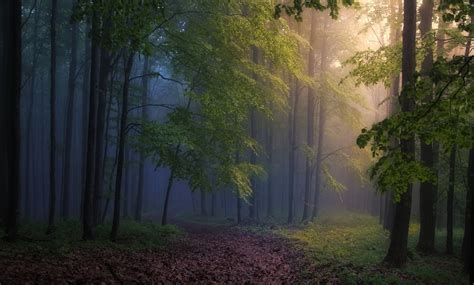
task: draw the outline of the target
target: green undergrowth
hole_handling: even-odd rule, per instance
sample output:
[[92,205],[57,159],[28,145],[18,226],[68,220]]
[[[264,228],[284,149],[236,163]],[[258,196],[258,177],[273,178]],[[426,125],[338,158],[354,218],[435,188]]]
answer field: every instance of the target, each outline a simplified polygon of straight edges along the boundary
[[[296,242],[318,266],[331,267],[341,279],[344,284],[467,284],[467,275],[462,272],[462,266],[458,256],[449,256],[441,254],[444,250],[444,244],[446,233],[442,231],[437,231],[437,249],[440,253],[430,256],[423,256],[418,253],[415,248],[418,238],[419,224],[410,225],[409,240],[409,261],[403,269],[388,268],[381,263],[386,253],[389,243],[389,233],[380,226],[376,218],[367,215],[344,212],[336,214],[324,214],[315,221],[303,227],[291,228],[282,228],[275,230],[280,234]],[[454,229],[454,249],[459,255],[463,234],[462,229]]]
[[208,226],[232,226],[236,224],[236,223],[233,219],[221,217],[206,216],[190,215],[183,215],[175,218],[178,222],[196,224]]
[[[57,223],[55,230],[52,234],[47,235],[45,232],[47,226],[43,223],[22,223],[19,232],[19,240],[13,243],[0,238],[0,255],[36,254],[66,254],[74,250],[81,249],[104,249],[127,250],[133,251],[140,250],[155,250],[164,248],[173,238],[179,237],[182,233],[177,227],[169,225],[162,226],[149,222],[140,223],[129,220],[122,221],[120,227],[117,241],[112,243],[109,239],[111,228],[111,224],[106,224],[97,226],[96,231],[96,239],[88,241],[82,241],[82,226],[80,222],[76,220],[64,220]],[[4,229],[0,229],[2,234]]]

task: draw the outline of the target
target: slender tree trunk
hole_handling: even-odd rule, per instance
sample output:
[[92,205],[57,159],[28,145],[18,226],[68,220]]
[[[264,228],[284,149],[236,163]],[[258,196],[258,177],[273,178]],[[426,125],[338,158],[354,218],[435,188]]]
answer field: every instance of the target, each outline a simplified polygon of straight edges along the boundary
[[[27,123],[25,141],[26,148],[25,159],[25,176],[24,180],[25,182],[24,193],[25,213],[25,217],[29,218],[31,216],[31,212],[30,208],[32,207],[31,200],[34,190],[31,186],[32,178],[35,170],[33,164],[31,152],[34,146],[31,142],[31,137],[33,132],[32,128],[33,122],[33,115],[34,111],[33,109],[35,102],[36,80],[38,60],[40,54],[40,50],[38,48],[38,34],[40,15],[39,10],[35,15],[34,19],[33,40],[33,59],[31,73],[30,95],[29,102],[27,117]],[[40,9],[39,4],[36,9]]]
[[[93,202],[95,166],[96,140],[97,114],[97,87],[98,71],[99,49],[95,39],[93,37],[91,43],[90,75],[88,119],[87,138],[86,171],[86,175],[84,192],[83,213],[83,239],[86,240],[94,239]],[[92,17],[91,33],[95,33],[98,29],[98,16],[96,11]]]
[[[466,192],[466,202],[464,234],[462,245],[462,255],[464,266],[465,271],[468,272],[471,270],[471,284],[472,282],[472,271],[471,267],[472,263],[472,227],[473,219],[472,221],[473,211],[474,175],[474,147],[471,147],[469,152],[468,171],[467,175],[468,179],[468,188]],[[474,140],[474,128],[472,128],[472,134],[471,136]]]
[[[411,112],[414,107],[414,102],[406,93],[413,92],[413,78],[415,73],[416,63],[416,49],[415,45],[416,35],[416,1],[404,1],[403,43],[402,78],[402,84],[404,91],[400,97],[400,101],[402,112]],[[394,223],[390,238],[390,245],[385,261],[394,266],[401,266],[406,263],[407,255],[407,247],[408,231],[410,219],[412,192],[412,185],[409,185],[404,193],[401,194],[400,200],[396,206]],[[410,160],[415,159],[415,148],[414,137],[401,139],[400,144],[402,153]]]
[[[310,208],[311,203],[310,199],[312,186],[313,170],[312,172],[314,158],[306,156],[306,161],[305,186],[304,198],[303,215],[302,220],[304,221],[308,220],[310,213]],[[307,115],[307,144],[309,148],[314,149],[314,127],[315,105],[315,90],[313,87],[309,87],[308,92]],[[310,47],[308,54],[308,77],[313,79],[315,75],[315,63],[316,65],[315,53],[317,30],[317,26],[316,13],[312,11],[311,22]]]
[[0,2],[0,18],[2,29],[1,48],[2,54],[0,54],[2,63],[0,67],[2,70],[0,82],[3,96],[3,101],[0,107],[0,127],[5,139],[0,142],[3,159],[0,162],[0,170],[1,186],[7,186],[3,189],[8,189],[8,198],[6,218],[6,239],[10,241],[16,241],[18,234],[18,225],[20,202],[21,181],[20,174],[20,108],[21,82],[21,67],[22,63],[21,52],[21,1],[17,0],[8,0]]
[[[464,272],[470,272],[470,284],[474,284],[474,273],[471,267],[472,263],[472,250],[473,246],[472,233],[473,220],[472,218],[474,210],[473,211],[474,197],[474,146],[471,146],[469,153],[469,157],[467,174],[468,186],[466,190],[466,201],[465,218],[464,235],[462,245],[462,256],[464,267]],[[469,33],[470,38],[469,38],[466,46],[465,55],[465,60],[467,60],[470,53],[471,48],[472,44],[472,37],[474,34],[474,11],[471,12],[470,17],[471,27]],[[471,132],[471,138],[474,142],[474,127],[472,127]],[[470,0],[470,5],[474,7],[474,0]]]
[[[319,213],[319,200],[321,185],[322,175],[322,158],[324,146],[325,133],[326,119],[326,104],[325,99],[322,95],[319,100],[318,135],[317,148],[316,152],[315,167],[315,177],[314,188],[313,205],[313,209],[311,219],[315,219]],[[320,64],[321,74],[320,81],[323,82],[325,81],[325,76],[324,74],[327,68],[328,63],[327,60],[327,35],[325,35],[322,40],[321,56],[321,60]],[[325,16],[323,26],[325,31],[328,27],[328,18],[329,17]]]
[[[251,195],[249,199],[249,215],[250,219],[256,219],[256,201],[257,203],[256,196],[258,195],[257,190],[257,182],[255,177],[252,177],[251,180],[252,187],[252,191]],[[257,114],[254,108],[250,112],[250,135],[253,140],[257,140]],[[253,61],[255,64],[259,64],[259,52],[256,47],[252,47],[252,51]],[[256,163],[256,159],[257,159],[255,151],[251,150],[250,157],[250,163],[254,166]],[[259,79],[254,75],[255,80]]]
[[50,181],[49,206],[48,222],[47,233],[51,233],[54,229],[55,212],[56,204],[56,109],[56,62],[56,52],[57,48],[56,35],[57,9],[57,0],[52,0],[50,29],[51,41],[51,56],[50,79],[50,155],[50,170],[49,177]]
[[[390,34],[390,43],[395,44],[400,41],[401,27],[401,20],[403,16],[402,11],[402,0],[390,0],[390,13],[391,17]],[[392,231],[393,227],[396,207],[393,197],[393,193],[386,193],[386,209],[384,217],[384,229]],[[390,90],[392,98],[391,103],[387,105],[388,109],[387,112],[389,116],[394,114],[398,107],[395,98],[398,98],[400,91],[400,74],[398,74],[392,78],[391,86]],[[397,147],[399,145],[399,141],[392,138],[389,144],[393,147]]]
[[[435,185],[430,182],[422,182],[420,186],[420,231],[417,249],[425,253],[431,253],[435,251],[435,243],[436,212],[435,203],[437,194]],[[432,30],[432,23],[434,4],[433,0],[424,0],[420,10],[421,23],[419,27],[422,37],[426,37]],[[421,142],[421,162],[427,167],[434,169],[434,152],[432,143],[428,144]],[[433,50],[429,48],[422,64],[421,74],[425,77],[429,77],[431,71],[433,67]],[[432,95],[426,97],[427,102],[432,101]]]
[[[135,211],[135,220],[139,221],[141,220],[144,188],[145,174],[145,163],[146,157],[144,153],[140,151],[139,166],[139,179],[137,197]],[[145,107],[147,103],[148,92],[149,86],[149,81],[146,75],[142,80],[142,103],[141,103],[143,107],[141,116],[142,121],[146,121],[148,119],[147,108]],[[143,68],[143,74],[148,74],[150,67],[149,58],[146,56]]]
[[274,195],[273,186],[273,126],[272,122],[268,122],[267,124],[266,133],[266,152],[268,157],[267,162],[268,167],[267,194],[267,217],[273,217],[274,213],[273,206],[273,193]]
[[[68,84],[68,94],[66,110],[67,110],[66,117],[66,122],[64,134],[65,149],[63,171],[64,179],[63,177],[62,194],[62,199],[61,216],[65,218],[69,217],[70,211],[69,212],[70,188],[70,170],[72,150],[72,138],[74,122],[73,123],[74,106],[76,83],[77,55],[78,33],[78,23],[74,22],[72,23],[71,38],[71,48]],[[75,3],[73,3],[73,8],[74,10]]]
[[[169,176],[168,183],[165,196],[164,205],[163,209],[161,225],[166,225],[167,223],[168,208],[170,193],[173,186],[174,178],[174,168],[171,168],[170,174]],[[177,149],[177,152],[179,152],[179,146]]]
[[[86,37],[85,41],[84,52],[85,57],[84,62],[84,69],[82,87],[82,144],[82,167],[81,171],[82,176],[81,185],[81,198],[80,217],[82,221],[84,215],[83,210],[84,210],[85,194],[87,175],[87,165],[88,143],[88,124],[87,124],[89,116],[89,109],[90,85],[91,71],[92,63],[90,62],[92,55],[92,48],[90,39]],[[91,31],[90,21],[88,20],[86,30]]]
[[104,179],[103,166],[104,162],[103,157],[104,157],[105,133],[106,110],[107,102],[107,87],[111,66],[111,56],[105,49],[101,49],[100,56],[100,65],[98,89],[97,125],[96,131],[95,166],[93,202],[93,221],[96,226],[100,221],[101,205],[101,201],[103,193]]
[[446,254],[453,254],[453,208],[454,198],[455,176],[455,169],[456,159],[457,147],[453,146],[450,153],[449,166],[449,182],[447,196],[447,226],[446,249]]
[[122,178],[124,162],[124,154],[126,134],[128,111],[129,90],[130,80],[130,76],[133,64],[134,58],[134,54],[132,51],[128,56],[125,66],[124,79],[122,99],[122,108],[120,125],[119,138],[120,136],[119,145],[116,180],[115,187],[115,192],[114,211],[112,228],[111,235],[111,240],[116,241],[120,219],[120,212],[121,192]]

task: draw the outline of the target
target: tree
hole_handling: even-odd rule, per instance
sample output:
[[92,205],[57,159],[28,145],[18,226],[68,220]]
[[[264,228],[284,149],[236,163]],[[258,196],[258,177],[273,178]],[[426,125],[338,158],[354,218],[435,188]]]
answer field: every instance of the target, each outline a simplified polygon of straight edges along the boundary
[[57,42],[56,37],[56,32],[58,4],[57,0],[52,0],[50,29],[51,49],[50,85],[50,167],[49,180],[50,184],[49,201],[49,209],[47,233],[51,233],[54,229],[54,225],[56,202],[56,109],[56,70],[57,66],[56,59]]
[[21,84],[21,0],[7,0],[0,3],[0,23],[2,28],[1,33],[1,46],[2,56],[1,61],[2,75],[0,81],[0,85],[2,92],[2,100],[0,116],[0,126],[6,139],[1,142],[1,150],[0,163],[1,170],[0,183],[8,189],[8,200],[6,218],[6,239],[10,241],[15,241],[18,237],[18,227],[20,196],[21,185],[20,184],[20,106]]
[[[71,26],[71,41],[70,60],[68,80],[68,94],[66,106],[66,121],[64,135],[65,148],[64,153],[63,177],[62,194],[62,199],[61,216],[66,219],[70,213],[69,207],[70,201],[70,189],[71,185],[70,180],[71,171],[70,167],[71,163],[72,137],[74,123],[73,120],[74,108],[75,104],[74,103],[76,91],[76,77],[77,67],[78,45],[78,25],[77,21],[72,21]],[[76,4],[73,2],[73,10]]]
[[[93,202],[95,166],[96,139],[97,97],[97,80],[99,52],[98,44],[95,33],[97,33],[99,25],[99,17],[98,12],[94,11],[91,20],[91,32],[92,37],[91,44],[90,76],[89,97],[89,111],[87,133],[86,172],[83,209],[83,240],[95,239],[93,216]],[[93,2],[94,5],[97,2]]]
[[[420,189],[420,231],[417,249],[425,253],[432,253],[435,249],[435,238],[436,216],[435,203],[437,194],[435,185],[431,181],[421,182]],[[420,15],[421,21],[419,27],[422,39],[428,42],[432,27],[434,3],[433,0],[424,0],[420,9]],[[427,167],[434,170],[434,154],[433,143],[429,144],[421,142],[421,162]],[[428,45],[426,49],[426,54],[421,67],[421,73],[425,78],[428,77],[433,67],[433,52],[432,45]],[[427,101],[432,101],[432,96],[428,95],[425,97]],[[427,79],[427,84],[430,84],[431,80]],[[428,93],[433,91],[428,87]]]
[[124,58],[125,63],[124,74],[124,79],[122,91],[122,105],[120,119],[120,124],[119,137],[117,171],[115,185],[115,189],[114,210],[112,228],[110,238],[112,241],[116,241],[120,220],[120,210],[121,194],[122,178],[124,162],[124,156],[126,133],[128,112],[129,104],[128,106],[129,97],[130,75],[132,70],[135,54],[135,52],[131,51]]
[[[314,149],[314,127],[315,105],[315,88],[310,86],[308,90],[307,115],[307,145],[310,149]],[[312,187],[313,169],[313,159],[311,155],[306,157],[305,189],[304,195],[304,199],[303,214],[302,220],[305,221],[309,218],[310,214],[310,196]],[[315,42],[317,34],[317,24],[315,12],[313,12],[311,17],[310,40],[309,39],[310,48],[308,52],[308,77],[312,79],[315,75],[315,67],[316,63],[315,52]]]
[[[416,48],[415,44],[416,38],[416,1],[404,1],[403,49],[402,70],[402,93],[400,97],[401,112],[411,112],[415,106],[411,96],[414,86],[414,76],[416,65]],[[396,206],[393,229],[390,236],[390,246],[385,261],[396,266],[401,266],[406,262],[407,256],[407,245],[408,231],[410,219],[411,203],[411,196],[412,186],[410,183],[400,195],[400,199]],[[415,149],[414,137],[413,136],[400,140],[400,154],[404,160],[410,161],[414,159]]]
[[[144,153],[140,151],[139,166],[139,180],[136,204],[135,211],[135,220],[139,221],[141,220],[143,199],[145,175],[145,161],[146,157]],[[141,117],[142,121],[148,120],[147,107],[146,107],[148,100],[149,79],[147,75],[142,78],[142,92],[141,97],[142,95],[141,103],[143,107],[141,113],[142,111]],[[150,67],[150,61],[149,57],[146,57],[144,62],[143,69],[143,73],[144,75],[148,74]]]

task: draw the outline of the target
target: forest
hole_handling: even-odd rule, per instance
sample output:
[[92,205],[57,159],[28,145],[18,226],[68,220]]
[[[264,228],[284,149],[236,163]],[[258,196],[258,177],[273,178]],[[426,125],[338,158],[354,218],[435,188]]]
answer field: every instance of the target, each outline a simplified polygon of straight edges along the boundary
[[0,11],[0,284],[461,284],[474,284],[472,265],[472,241],[474,174],[474,74],[473,70],[474,0],[22,0],[1,0]]

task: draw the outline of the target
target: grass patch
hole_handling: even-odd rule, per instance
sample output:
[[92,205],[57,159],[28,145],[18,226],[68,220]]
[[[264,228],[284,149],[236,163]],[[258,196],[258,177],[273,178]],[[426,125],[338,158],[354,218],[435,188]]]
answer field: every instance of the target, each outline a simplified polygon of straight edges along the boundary
[[0,255],[33,254],[66,254],[73,250],[80,249],[99,249],[136,250],[149,250],[162,248],[168,244],[170,240],[181,235],[181,231],[174,226],[169,225],[162,226],[149,222],[140,223],[129,220],[122,221],[120,227],[117,242],[111,242],[109,239],[111,228],[111,224],[99,225],[96,229],[96,239],[89,241],[82,241],[82,224],[76,220],[64,220],[57,223],[54,233],[47,235],[45,234],[46,224],[42,223],[23,223],[19,230],[19,240],[13,243],[7,242],[0,238]]
[[[277,230],[278,233],[298,242],[309,256],[317,265],[332,266],[345,284],[467,284],[467,275],[462,272],[462,266],[458,256],[448,256],[441,254],[430,256],[420,256],[415,249],[418,240],[419,224],[410,224],[409,239],[409,245],[410,259],[405,268],[401,269],[387,268],[381,265],[389,244],[389,233],[380,226],[376,218],[366,215],[345,212],[336,214],[324,214],[315,222],[299,228],[282,228]],[[459,254],[462,241],[463,229],[454,229],[454,249]],[[438,231],[437,236],[437,248],[439,252],[444,252],[445,231]]]

